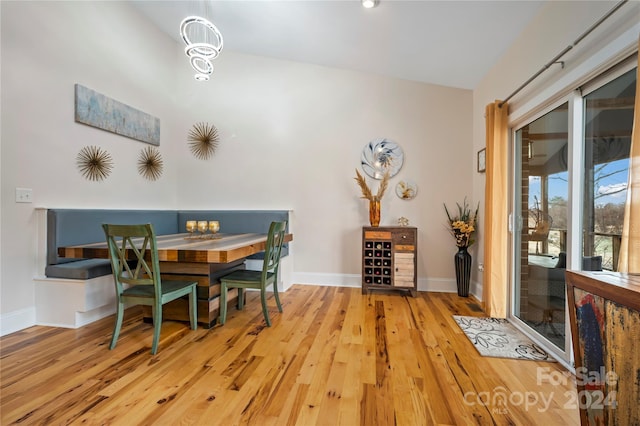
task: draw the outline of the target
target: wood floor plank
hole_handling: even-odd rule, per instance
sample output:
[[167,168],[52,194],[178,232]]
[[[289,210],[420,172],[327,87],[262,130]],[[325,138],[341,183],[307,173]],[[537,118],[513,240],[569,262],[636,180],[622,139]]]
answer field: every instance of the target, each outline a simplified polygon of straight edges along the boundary
[[[158,355],[150,355],[153,326],[142,321],[142,311],[138,306],[128,309],[116,349],[108,350],[114,320],[112,316],[76,330],[37,326],[0,338],[0,424],[219,425],[236,424],[259,425],[481,425],[580,424],[577,409],[567,404],[567,393],[574,391],[570,375],[564,384],[540,379],[541,370],[558,377],[568,372],[560,364],[481,357],[452,318],[452,314],[482,316],[476,300],[451,294],[418,292],[416,298],[400,293],[373,291],[363,295],[361,289],[296,285],[281,295],[284,313],[277,312],[272,294],[267,300],[273,327],[265,326],[258,292],[247,292],[245,310],[230,308],[226,325],[192,331],[186,323],[164,321]],[[494,401],[503,391],[508,404]],[[515,396],[528,398],[519,402]]]
[[307,394],[309,389],[309,384],[297,384],[293,391],[294,399],[293,403],[289,412],[288,416],[286,416],[286,423],[288,426],[300,424],[298,421]]
[[352,407],[357,407],[362,398],[362,388],[360,379],[361,375],[363,349],[361,344],[349,344],[349,351],[352,355],[347,362],[343,385],[341,393],[338,421],[336,424],[351,425],[360,424],[360,412]]

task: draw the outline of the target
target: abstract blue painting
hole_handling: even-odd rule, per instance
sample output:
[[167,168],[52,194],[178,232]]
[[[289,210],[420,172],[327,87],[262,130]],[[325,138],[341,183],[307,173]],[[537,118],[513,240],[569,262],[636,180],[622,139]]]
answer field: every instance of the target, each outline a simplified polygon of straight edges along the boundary
[[106,96],[79,84],[75,84],[75,121],[144,142],[158,146],[160,145],[160,119],[150,115]]

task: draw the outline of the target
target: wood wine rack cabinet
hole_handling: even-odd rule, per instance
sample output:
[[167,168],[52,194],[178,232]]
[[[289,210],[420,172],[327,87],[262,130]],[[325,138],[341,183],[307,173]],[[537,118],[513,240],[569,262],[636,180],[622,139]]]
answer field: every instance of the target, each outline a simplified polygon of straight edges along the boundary
[[364,294],[371,289],[385,289],[409,291],[414,298],[417,290],[417,227],[363,227],[362,242],[362,293]]

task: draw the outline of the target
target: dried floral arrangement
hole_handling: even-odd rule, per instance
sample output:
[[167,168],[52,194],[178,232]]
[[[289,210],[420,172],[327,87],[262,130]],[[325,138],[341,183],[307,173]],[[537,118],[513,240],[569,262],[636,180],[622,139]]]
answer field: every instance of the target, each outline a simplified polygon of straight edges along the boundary
[[362,198],[366,199],[370,201],[380,201],[382,198],[388,186],[389,176],[390,178],[390,173],[388,169],[384,174],[377,192],[375,196],[368,186],[364,177],[356,170],[356,177],[354,178],[361,189],[362,193]]
[[476,230],[476,226],[479,208],[479,203],[474,212],[472,211],[465,197],[462,205],[456,203],[458,209],[457,214],[450,213],[445,204],[444,206],[448,221],[447,226],[450,232],[455,239],[457,247],[469,247],[475,242],[473,239],[473,235]]
[[111,155],[107,152],[96,146],[86,146],[80,150],[76,158],[77,164],[81,174],[87,179],[95,181],[102,180],[109,176],[113,167],[113,163]]
[[138,172],[144,177],[149,180],[157,180],[162,175],[163,167],[163,161],[161,155],[157,149],[153,147],[147,147],[141,151],[138,158]]
[[219,136],[217,128],[213,125],[206,123],[196,123],[189,132],[188,139],[191,151],[197,158],[206,160],[210,158],[215,152],[219,143]]

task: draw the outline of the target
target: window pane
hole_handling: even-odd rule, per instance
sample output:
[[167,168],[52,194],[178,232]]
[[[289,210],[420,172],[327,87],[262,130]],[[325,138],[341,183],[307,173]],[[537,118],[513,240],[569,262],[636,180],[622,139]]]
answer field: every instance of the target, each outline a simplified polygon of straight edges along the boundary
[[518,166],[520,177],[520,203],[519,207],[523,225],[519,236],[520,248],[516,264],[520,266],[516,274],[518,281],[515,286],[516,304],[515,315],[562,350],[565,345],[565,283],[564,279],[567,224],[568,177],[567,172],[568,156],[568,104],[566,103],[516,131],[516,141],[520,153]]
[[585,115],[584,128],[585,141],[585,183],[583,215],[583,270],[617,270],[617,265],[624,215],[624,205],[626,200],[629,168],[629,158],[633,120],[636,80],[635,68],[584,97]]

